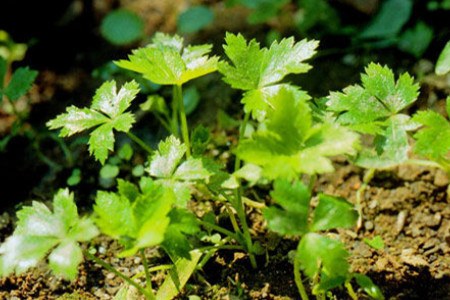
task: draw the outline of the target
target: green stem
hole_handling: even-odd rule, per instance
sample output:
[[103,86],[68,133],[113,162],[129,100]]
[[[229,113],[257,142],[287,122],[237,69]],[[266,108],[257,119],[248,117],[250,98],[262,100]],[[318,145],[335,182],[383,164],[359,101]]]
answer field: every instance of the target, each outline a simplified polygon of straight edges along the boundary
[[65,156],[68,164],[71,168],[72,167],[74,163],[72,154],[70,150],[66,144],[63,139],[62,139],[58,136],[57,135],[52,133],[47,133],[49,134],[44,134],[55,141],[59,145]]
[[127,132],[128,137],[138,144],[140,146],[150,154],[153,154],[153,150],[142,140],[136,136],[132,133],[131,132]]
[[[252,267],[256,269],[257,265],[255,257],[253,253],[251,253],[253,247],[252,244],[252,240],[246,218],[245,211],[242,199],[242,188],[241,181],[238,177],[237,179],[239,186],[235,191],[235,203],[234,207],[241,222],[244,236],[246,242],[246,246],[249,253],[249,256]],[[238,144],[241,143],[244,138],[245,132],[250,116],[250,112],[247,112],[244,117],[244,119],[241,125],[239,136]],[[241,165],[241,161],[238,155],[236,157],[234,169],[235,172],[239,170]]]
[[86,250],[82,250],[84,256],[95,262],[124,280],[124,281],[133,286],[142,294],[148,299],[152,300],[156,300],[155,299],[153,295],[148,293],[144,288],[134,281],[132,280],[116,269],[103,260],[90,253],[90,252]]
[[177,85],[174,85],[173,87],[172,98],[172,113],[171,122],[172,130],[171,130],[175,137],[179,138],[179,132],[178,113],[178,104],[179,100],[177,98]]
[[294,279],[298,290],[302,299],[303,300],[309,300],[309,298],[307,294],[301,278],[300,267],[300,263],[298,260],[298,255],[296,255],[294,261]]
[[180,85],[176,85],[174,91],[175,93],[176,91],[176,97],[178,101],[179,111],[180,112],[181,128],[183,139],[187,149],[186,153],[186,157],[189,158],[191,155],[191,150],[187,120],[185,109],[183,101],[182,90],[182,86]]
[[363,215],[362,206],[361,204],[364,192],[368,186],[373,177],[375,173],[375,169],[368,169],[365,174],[363,178],[363,183],[356,193],[356,208],[358,212],[359,215],[357,223],[357,229],[360,229],[362,226]]
[[225,206],[225,207],[227,211],[234,230],[235,230],[236,233],[242,233],[239,227],[236,219],[234,213],[226,203]]
[[347,289],[347,290],[349,294],[352,299],[353,300],[358,300],[358,298],[350,282],[348,281],[346,281],[345,284],[344,284]]
[[160,114],[156,113],[154,113],[154,115],[163,126],[168,132],[174,134],[175,136],[175,133],[171,131],[174,129],[170,127],[172,126],[170,126],[168,121],[163,118]]
[[152,287],[151,278],[148,266],[148,262],[146,258],[144,249],[140,249],[140,251],[139,251],[143,262],[145,275],[146,277],[146,284],[147,290],[150,295],[152,295],[152,299],[155,299],[155,296],[154,296]]
[[423,166],[428,167],[444,169],[445,171],[445,167],[439,163],[434,161],[425,160],[417,159],[409,159],[405,162],[408,164]]
[[[165,270],[171,269],[174,266],[172,265],[161,265],[147,269],[149,273]],[[134,280],[137,279],[145,275],[146,271],[145,270],[137,274],[130,279]]]
[[226,235],[232,238],[238,242],[240,241],[239,236],[234,233],[230,231],[219,226],[215,225],[211,223],[200,220],[198,220],[202,226],[207,227],[211,228],[211,229]]

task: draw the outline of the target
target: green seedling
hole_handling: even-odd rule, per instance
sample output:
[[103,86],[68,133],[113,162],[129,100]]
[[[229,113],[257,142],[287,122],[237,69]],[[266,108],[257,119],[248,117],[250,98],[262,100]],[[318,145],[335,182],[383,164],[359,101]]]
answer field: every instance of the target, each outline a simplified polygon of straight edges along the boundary
[[[218,62],[218,57],[209,57],[210,45],[183,47],[183,38],[158,33],[147,47],[134,50],[127,60],[116,61],[118,66],[140,73],[145,78],[157,84],[174,86],[172,103],[168,107],[161,96],[151,95],[141,106],[141,110],[151,111],[171,133],[154,150],[131,132],[136,116],[128,110],[140,90],[136,81],[126,82],[119,89],[114,80],[105,82],[96,92],[91,106],[87,108],[68,107],[67,111],[46,124],[52,129],[60,129],[60,135],[66,137],[92,129],[87,142],[91,154],[103,165],[102,176],[117,179],[117,191],[97,191],[92,217],[79,219],[71,194],[66,189],[55,196],[54,213],[38,203],[19,212],[19,225],[13,235],[0,248],[0,269],[3,277],[14,271],[21,273],[49,254],[50,267],[56,273],[72,280],[83,257],[94,261],[127,282],[115,298],[124,299],[131,284],[148,299],[166,300],[176,297],[194,271],[202,268],[217,251],[223,249],[245,251],[252,266],[257,268],[255,255],[264,254],[264,249],[253,240],[247,222],[246,205],[263,209],[269,228],[281,234],[301,237],[294,266],[295,280],[303,299],[308,299],[299,274],[301,269],[313,282],[315,295],[325,296],[330,289],[345,284],[352,298],[356,297],[350,282],[353,278],[371,297],[382,298],[377,287],[364,275],[351,273],[346,258],[348,254],[341,243],[324,235],[325,230],[352,226],[358,216],[353,207],[343,199],[319,194],[319,203],[310,215],[310,201],[316,175],[334,171],[331,158],[340,154],[355,157],[358,164],[363,159],[383,162],[390,158],[391,140],[377,141],[386,154],[381,153],[380,157],[359,153],[359,135],[353,130],[385,137],[399,136],[400,142],[412,122],[398,112],[417,98],[417,87],[408,75],[402,76],[396,84],[390,71],[377,65],[370,65],[363,85],[332,95],[328,117],[319,118],[314,115],[309,95],[296,86],[281,82],[287,75],[305,73],[312,67],[304,61],[314,56],[318,42],[304,40],[296,43],[292,37],[274,43],[268,48],[261,48],[255,40],[248,41],[241,35],[227,34],[224,48],[229,61]],[[236,155],[231,173],[204,153],[211,140],[210,130],[200,126],[190,133],[186,116],[191,100],[182,94],[182,85],[195,78],[214,72],[217,68],[232,87],[243,91],[244,117],[240,125],[238,142],[230,151]],[[88,250],[80,250],[77,242],[88,242],[100,232],[117,240],[123,248],[119,257],[141,254],[144,267],[143,272],[130,279]],[[133,175],[140,178],[138,186],[121,178],[120,162],[129,161],[133,155],[132,147],[125,142],[112,158],[116,132],[123,132],[149,154],[148,163],[133,168]],[[232,230],[219,226],[212,210],[200,218],[188,209],[192,194],[196,190],[221,203],[228,214]],[[150,267],[145,254],[145,248],[159,246],[171,260],[173,264]],[[277,206],[266,207],[252,187],[261,184],[270,185],[273,180],[274,186],[272,197]],[[151,272],[170,270],[163,284],[155,294],[152,284]],[[362,115],[355,99],[361,96],[368,104]],[[257,129],[248,132],[250,117],[257,121]],[[225,118],[227,127],[232,128],[240,123]],[[309,176],[309,187],[298,180],[304,175]],[[144,276],[147,286],[143,287],[134,280]],[[49,226],[30,227],[35,222],[48,222]],[[76,184],[81,174],[73,173],[71,183]],[[179,139],[179,119],[181,123],[182,140]],[[249,200],[250,195],[254,195],[258,201]],[[19,242],[20,252],[14,249]],[[71,250],[65,251],[68,242]]]
[[[294,261],[294,269],[295,281],[302,299],[309,299],[301,279],[300,268],[314,283],[312,293],[321,299],[332,288],[345,284],[353,299],[357,299],[350,284],[351,278],[362,275],[350,273],[348,261],[346,259],[349,255],[343,244],[334,239],[324,236],[321,232],[329,229],[353,227],[358,217],[357,213],[353,206],[342,198],[335,197],[322,194],[318,195],[319,201],[312,214],[311,221],[308,221],[311,210],[310,206],[311,192],[306,185],[296,179],[292,182],[285,179],[277,179],[274,183],[274,190],[270,193],[276,205],[263,210],[264,217],[268,223],[268,228],[283,235],[301,236]],[[384,299],[376,285],[372,283],[368,288],[370,296],[376,299]]]

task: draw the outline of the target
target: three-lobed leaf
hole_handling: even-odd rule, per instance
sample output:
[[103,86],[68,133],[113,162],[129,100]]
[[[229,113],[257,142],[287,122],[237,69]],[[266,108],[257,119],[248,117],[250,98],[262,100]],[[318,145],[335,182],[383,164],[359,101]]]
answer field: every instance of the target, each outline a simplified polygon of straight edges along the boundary
[[50,252],[48,258],[50,267],[54,273],[68,279],[74,280],[78,272],[78,266],[81,262],[83,258],[78,242],[87,241],[93,238],[98,234],[98,230],[90,219],[86,218],[79,218],[73,195],[68,189],[60,189],[53,199],[53,214],[44,204],[34,201],[31,207],[25,207],[18,212],[18,225],[14,232],[0,247],[0,272],[3,276],[7,276],[14,271],[19,274],[34,266]]
[[121,60],[115,62],[118,66],[127,69],[143,74],[144,78],[158,84],[167,85],[181,85],[193,79],[207,74],[216,71],[218,60],[216,56],[210,57],[206,55],[211,51],[211,45],[190,46],[183,48],[183,39],[177,35],[172,36],[160,33],[157,33],[151,43],[146,47],[133,50],[131,55],[128,56],[128,60]]
[[56,129],[61,128],[60,136],[66,137],[86,130],[98,126],[90,135],[89,143],[89,151],[99,161],[104,164],[108,156],[108,152],[114,150],[114,130],[124,132],[128,132],[135,121],[133,114],[125,112],[129,107],[139,91],[138,84],[134,81],[129,82],[124,84],[121,89],[117,92],[116,82],[113,80],[105,83],[97,90],[90,108],[78,108],[74,106],[67,107],[66,113],[61,114],[51,121],[47,122],[47,126],[51,129]]
[[194,181],[201,180],[208,180],[212,173],[205,165],[205,161],[200,158],[191,157],[182,162],[182,160],[187,150],[185,145],[181,143],[181,141],[173,136],[169,136],[165,141],[161,141],[158,147],[158,150],[152,155],[150,163],[146,171],[152,176],[157,178],[157,182],[161,183],[165,187],[173,191],[177,200],[177,204],[181,206],[185,206],[190,198],[190,186]]

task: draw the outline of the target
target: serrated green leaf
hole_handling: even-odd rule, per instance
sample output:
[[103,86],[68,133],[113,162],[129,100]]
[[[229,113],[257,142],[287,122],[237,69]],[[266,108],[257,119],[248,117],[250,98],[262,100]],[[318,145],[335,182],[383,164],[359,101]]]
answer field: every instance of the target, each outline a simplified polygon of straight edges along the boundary
[[56,129],[61,128],[60,136],[66,137],[91,128],[96,126],[101,125],[92,132],[88,142],[89,146],[89,152],[94,155],[97,160],[104,164],[108,156],[108,152],[114,150],[114,136],[113,129],[123,132],[128,132],[135,121],[133,114],[123,112],[129,107],[131,102],[139,91],[138,84],[134,81],[124,84],[122,88],[117,92],[115,80],[104,83],[96,92],[91,108],[86,108],[80,109],[73,106],[67,108],[67,112],[58,116],[54,119],[48,122],[47,125],[50,129]]
[[378,300],[382,300],[385,299],[381,291],[377,285],[373,283],[371,279],[367,276],[363,274],[355,273],[354,272],[353,276],[356,280],[357,284],[371,297]]
[[334,170],[329,157],[341,154],[354,154],[354,148],[357,144],[358,136],[346,129],[333,124],[328,123],[313,125],[312,120],[311,110],[304,100],[296,98],[296,94],[291,91],[282,88],[273,100],[273,104],[276,109],[271,111],[266,122],[266,129],[261,129],[252,135],[252,139],[243,141],[236,150],[237,155],[247,162],[261,166],[263,170],[263,175],[270,179],[281,178],[293,179],[302,173],[312,174],[328,172]]
[[38,71],[30,70],[29,67],[23,67],[16,69],[11,80],[3,91],[3,93],[7,96],[10,101],[14,101],[18,99],[24,95],[30,90],[31,86],[38,74]]
[[[443,116],[436,112],[429,110],[425,111],[420,111],[413,116],[413,121],[417,122],[425,126],[414,135],[416,141],[414,149],[414,152],[421,155],[435,159],[438,158],[446,157],[450,150],[450,123]],[[450,103],[448,100],[447,105]]]
[[322,236],[316,233],[307,233],[302,238],[298,246],[297,253],[297,257],[301,264],[301,267],[307,276],[312,280],[320,273],[330,281],[336,279],[335,284],[340,284],[349,276],[349,268],[350,266],[346,259],[349,255],[347,251],[344,249],[344,245],[338,241]]
[[348,125],[353,129],[363,133],[378,134],[383,131],[383,122],[389,117],[399,112],[416,101],[418,94],[418,84],[413,84],[413,78],[404,72],[395,83],[393,72],[387,67],[383,67],[378,64],[372,63],[365,69],[366,73],[361,75],[363,86],[356,85],[345,88],[343,93],[337,92],[331,92],[327,104],[329,111],[340,113],[337,120],[341,124]]
[[319,203],[314,210],[313,218],[310,227],[310,231],[321,231],[329,229],[342,228],[346,228],[354,226],[358,218],[358,214],[354,208],[354,206],[348,202],[343,198],[320,194],[319,197]]
[[128,56],[128,60],[122,60],[114,62],[120,67],[134,71],[143,74],[144,78],[158,84],[173,85],[181,85],[193,79],[215,71],[217,68],[218,57],[209,57],[205,55],[211,51],[211,45],[204,45],[182,48],[183,39],[176,35],[172,36],[159,33],[155,37],[150,45],[145,48],[140,48],[132,51],[132,54]]
[[437,75],[443,75],[447,74],[450,70],[450,41],[448,41],[445,46],[438,58],[436,65],[435,71]]
[[149,174],[156,177],[165,178],[170,178],[175,170],[175,169],[184,155],[186,151],[186,146],[178,139],[173,136],[169,136],[166,140],[159,143],[158,150],[153,155],[151,159],[150,166],[146,170]]
[[81,241],[87,241],[98,235],[98,230],[89,219],[79,219],[77,209],[74,202],[73,195],[66,189],[60,189],[53,199],[53,205],[54,209],[53,214],[44,204],[34,201],[31,207],[25,207],[18,212],[18,222],[17,227],[12,236],[8,238],[0,247],[0,264],[2,276],[7,276],[14,271],[19,274],[34,266],[50,252],[49,258],[50,266],[55,274],[59,275],[72,280],[76,277],[78,265],[82,261],[81,250],[77,243]]
[[286,180],[279,179],[274,182],[274,189],[271,193],[271,196],[276,204],[278,204],[281,208],[272,206],[263,210],[264,219],[268,222],[268,228],[283,235],[290,235],[294,236],[304,234],[307,230],[308,225],[309,203],[311,195],[308,189],[301,181],[295,180],[292,184]]
[[254,39],[247,43],[246,39],[240,34],[236,35],[227,32],[225,40],[226,44],[224,46],[225,52],[232,64],[225,62],[219,62],[219,71],[225,76],[223,80],[236,89],[247,90],[259,89],[276,83],[283,79],[286,75],[304,73],[308,71],[311,67],[303,61],[313,56],[318,45],[318,41],[308,41],[305,39],[299,42],[295,43],[293,38],[282,39],[280,42],[274,41],[269,49],[265,48],[261,49],[259,44]]

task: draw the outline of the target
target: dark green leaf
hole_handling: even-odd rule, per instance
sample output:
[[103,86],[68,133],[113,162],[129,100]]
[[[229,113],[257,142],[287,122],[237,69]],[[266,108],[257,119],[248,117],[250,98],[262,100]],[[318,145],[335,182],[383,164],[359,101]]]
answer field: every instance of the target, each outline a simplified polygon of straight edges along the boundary
[[433,38],[433,29],[424,23],[422,22],[418,22],[415,27],[407,30],[400,36],[398,44],[399,49],[405,52],[409,53],[413,55],[417,58],[419,58],[424,54]]
[[38,74],[38,71],[31,70],[27,67],[21,68],[20,67],[13,74],[12,79],[3,91],[3,93],[7,96],[10,101],[14,101],[26,94],[30,90],[31,86]]
[[190,115],[195,109],[197,107],[200,100],[200,96],[196,87],[195,86],[191,86],[184,90],[183,95],[183,102],[185,107],[185,111],[186,115]]
[[140,16],[133,12],[128,10],[122,9],[118,9],[109,13],[102,21],[100,29],[103,37],[111,43],[117,45],[124,45],[132,43],[137,41],[144,37],[144,23]]
[[197,126],[192,133],[191,137],[192,145],[192,151],[194,156],[198,156],[203,154],[203,153],[206,149],[211,139],[211,135],[209,129],[206,128],[201,125]]
[[178,32],[183,33],[193,33],[199,31],[207,26],[213,21],[214,17],[214,12],[210,9],[208,7],[200,5],[201,6],[196,6],[188,8],[188,9],[179,15],[177,24]]
[[382,3],[380,11],[378,13],[373,19],[369,25],[359,36],[359,38],[366,39],[385,39],[393,37],[397,35],[409,19],[412,11],[413,4],[411,0],[388,0]]

